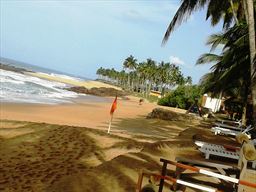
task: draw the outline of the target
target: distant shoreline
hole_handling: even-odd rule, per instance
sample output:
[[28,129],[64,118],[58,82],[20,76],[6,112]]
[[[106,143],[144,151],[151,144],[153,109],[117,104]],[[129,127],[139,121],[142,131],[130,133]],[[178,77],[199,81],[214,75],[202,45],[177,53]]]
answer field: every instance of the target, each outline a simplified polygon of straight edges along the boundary
[[9,65],[0,63],[0,69],[1,69],[14,72],[20,73],[29,72],[33,72],[33,71],[25,69],[25,68],[16,67],[12,65]]
[[84,80],[84,81],[76,79],[75,77],[70,76],[70,78],[68,78],[57,76],[53,76],[53,75],[41,72],[37,72],[23,68],[14,66],[13,65],[5,64],[0,63],[0,69],[1,69],[14,72],[21,73],[32,76],[47,80],[52,81],[54,81],[64,83],[73,86],[82,86],[88,89],[95,88],[105,87],[106,88],[113,88],[118,90],[122,90],[119,87],[102,82],[98,81],[90,80]]
[[[76,77],[65,75],[65,74],[37,72],[29,70],[25,68],[14,66],[10,64],[6,64],[0,63],[1,77],[1,81],[3,84],[1,89],[3,92],[2,96],[1,103],[8,103],[45,104],[57,104],[68,103],[91,102],[102,102],[106,101],[111,97],[117,96],[121,97],[125,95],[121,88],[102,82],[97,81],[85,80]],[[39,78],[40,80],[33,79],[33,77]],[[15,73],[19,74],[21,75],[15,75]],[[64,91],[69,91],[69,93]],[[36,96],[37,93],[39,97]],[[38,84],[38,88],[36,87]],[[73,92],[74,94],[70,93]]]
[[97,81],[91,80],[80,81],[75,79],[69,79],[61,77],[52,76],[52,75],[46,73],[30,72],[25,72],[25,74],[36,77],[44,79],[51,81],[54,81],[63,83],[68,84],[74,86],[82,86],[88,89],[95,88],[105,87],[106,88],[113,88],[119,90],[121,90],[121,88],[112,85]]

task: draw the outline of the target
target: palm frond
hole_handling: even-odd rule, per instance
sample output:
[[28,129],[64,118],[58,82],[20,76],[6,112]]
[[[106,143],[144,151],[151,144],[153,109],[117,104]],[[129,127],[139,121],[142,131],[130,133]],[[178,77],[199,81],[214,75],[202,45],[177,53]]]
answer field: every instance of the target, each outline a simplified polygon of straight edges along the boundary
[[226,30],[231,26],[234,20],[234,18],[233,14],[229,13],[225,13],[224,18],[223,24],[223,28]]
[[162,45],[164,45],[167,41],[170,35],[174,30],[177,26],[179,26],[182,22],[186,21],[191,14],[195,11],[200,8],[203,8],[207,1],[208,0],[182,0],[181,6],[179,8],[174,16],[165,33],[164,37],[162,41]]
[[220,0],[222,1],[211,0],[209,3],[206,16],[206,19],[209,19],[211,16],[211,23],[213,26],[217,24],[222,19],[225,14],[229,14],[228,13],[227,11],[230,6],[229,2],[225,0],[226,1]]
[[228,40],[224,35],[223,33],[217,33],[219,34],[214,34],[209,37],[206,44],[209,45],[211,45],[211,49],[210,52],[214,51],[219,45],[225,45],[228,41]]
[[214,62],[218,62],[220,61],[222,57],[219,55],[210,53],[206,53],[206,54],[201,55],[198,59],[196,63],[196,65],[210,63]]

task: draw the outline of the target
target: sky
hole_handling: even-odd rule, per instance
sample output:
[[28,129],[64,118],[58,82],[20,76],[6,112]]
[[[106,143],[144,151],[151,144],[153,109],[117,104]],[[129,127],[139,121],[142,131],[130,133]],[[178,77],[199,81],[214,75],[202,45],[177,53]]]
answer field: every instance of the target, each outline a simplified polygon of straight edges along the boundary
[[0,38],[0,56],[35,65],[89,78],[93,79],[97,78],[96,72],[99,67],[120,69],[121,71],[123,62],[129,55],[133,55],[140,63],[150,57],[157,61],[171,62],[180,66],[182,73],[186,76],[192,76],[193,83],[197,83],[203,75],[209,71],[210,65],[199,66],[195,66],[196,61],[200,55],[209,51],[210,47],[205,45],[208,36],[221,30],[221,24],[214,27],[210,26],[210,21],[205,21],[205,9],[194,14],[184,23],[174,31],[165,46],[161,46],[161,42],[168,25],[179,6],[180,1],[172,0],[143,0],[125,0],[90,0],[69,0],[0,0],[1,31]]

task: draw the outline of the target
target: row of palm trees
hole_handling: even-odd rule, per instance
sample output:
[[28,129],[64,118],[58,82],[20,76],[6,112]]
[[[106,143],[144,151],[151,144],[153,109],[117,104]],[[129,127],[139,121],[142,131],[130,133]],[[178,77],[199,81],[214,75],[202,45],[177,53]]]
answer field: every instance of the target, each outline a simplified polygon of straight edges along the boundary
[[123,71],[117,71],[113,68],[111,69],[99,68],[97,71],[98,78],[106,81],[114,83],[123,88],[127,90],[139,92],[143,93],[146,96],[148,96],[151,90],[155,90],[160,91],[163,96],[166,89],[170,89],[179,84],[192,84],[192,79],[190,76],[184,77],[180,70],[180,68],[174,64],[170,64],[169,62],[165,62],[163,61],[159,63],[151,59],[147,59],[146,61],[138,63],[134,56],[130,55],[131,56],[127,57],[123,63]]
[[[221,33],[210,36],[208,43],[211,47],[211,52],[205,54],[198,59],[197,64],[211,63],[213,64],[211,72],[202,78],[202,83],[204,86],[206,91],[227,96],[231,98],[235,98],[243,103],[243,123],[245,123],[246,105],[252,101],[253,103],[253,113],[252,117],[256,123],[256,63],[255,54],[256,50],[255,43],[255,19],[254,14],[256,10],[256,0],[181,0],[181,4],[174,17],[167,29],[162,43],[165,44],[169,37],[176,27],[186,20],[192,13],[206,7],[207,9],[206,19],[210,18],[213,26],[222,21],[223,23],[223,29]],[[221,46],[222,46],[222,50],[220,54],[211,53],[215,48]]]

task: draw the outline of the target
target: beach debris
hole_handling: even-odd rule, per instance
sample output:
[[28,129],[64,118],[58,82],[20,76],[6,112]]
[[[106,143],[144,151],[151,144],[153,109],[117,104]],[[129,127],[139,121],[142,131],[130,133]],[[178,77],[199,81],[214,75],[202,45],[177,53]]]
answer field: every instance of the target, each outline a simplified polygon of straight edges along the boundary
[[147,118],[156,118],[164,120],[169,120],[178,121],[183,120],[181,121],[187,120],[191,120],[198,119],[199,117],[192,115],[183,113],[179,113],[169,110],[161,108],[157,108],[153,109],[151,113],[148,114]]

